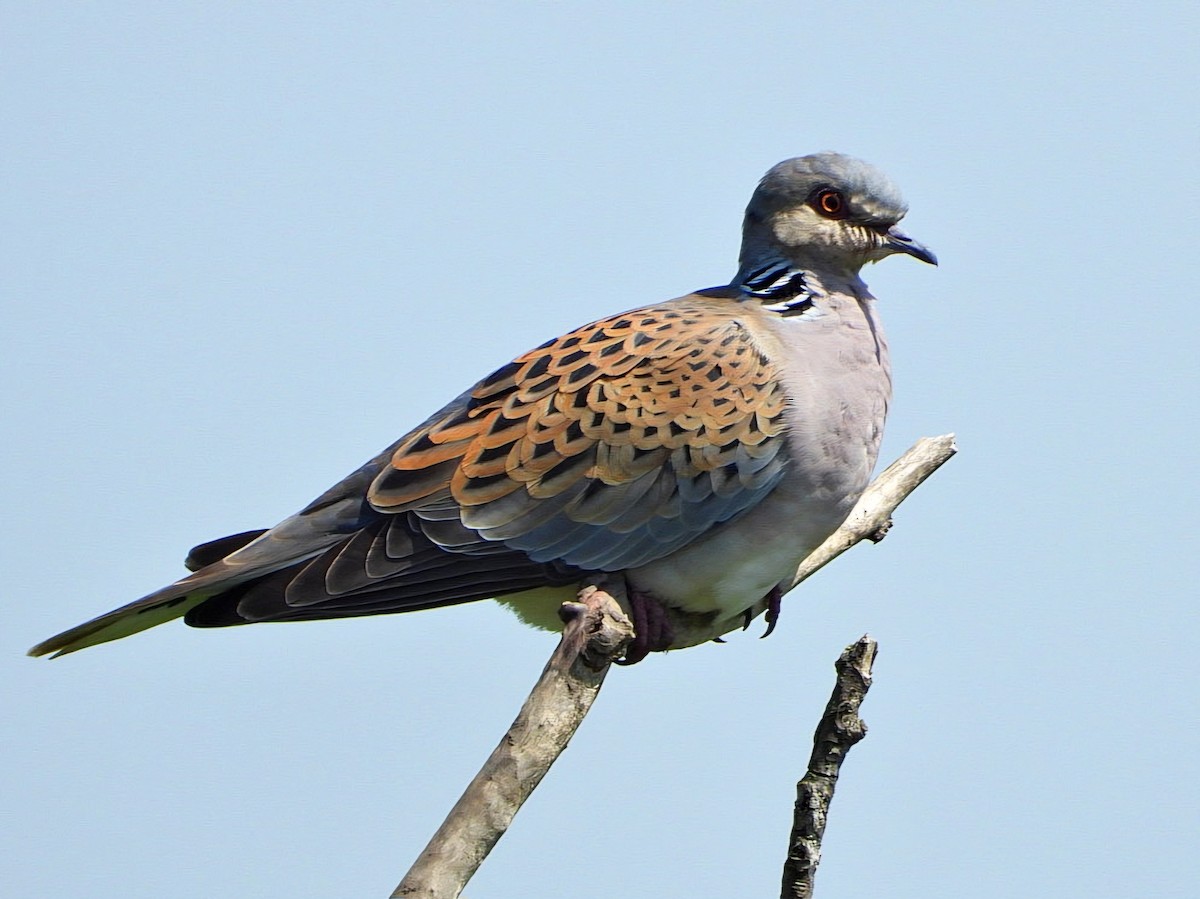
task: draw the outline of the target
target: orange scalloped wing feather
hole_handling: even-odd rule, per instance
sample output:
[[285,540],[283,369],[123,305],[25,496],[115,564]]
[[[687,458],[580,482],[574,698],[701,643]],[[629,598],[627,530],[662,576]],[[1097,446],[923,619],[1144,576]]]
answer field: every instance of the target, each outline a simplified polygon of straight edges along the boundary
[[777,483],[786,465],[785,398],[777,368],[747,326],[747,309],[716,290],[612,317],[584,326],[523,355],[476,385],[470,392],[399,444],[369,492],[370,504],[382,512],[410,511],[425,520],[457,518],[463,527],[488,541],[501,541],[539,561],[562,561],[581,568],[621,569],[666,555],[712,527],[755,506]]

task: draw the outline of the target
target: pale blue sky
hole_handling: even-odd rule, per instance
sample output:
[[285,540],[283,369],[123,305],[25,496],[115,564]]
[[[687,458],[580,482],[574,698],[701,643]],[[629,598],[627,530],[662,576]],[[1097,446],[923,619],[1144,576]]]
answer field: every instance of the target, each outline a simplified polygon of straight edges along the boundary
[[892,174],[912,205],[906,229],[938,251],[939,270],[899,258],[867,271],[891,335],[897,390],[884,453],[890,460],[921,435],[957,431],[963,452],[906,504],[883,545],[859,548],[788,597],[777,634],[674,653],[613,673],[592,715],[467,891],[472,896],[776,896],[794,790],[840,649],[867,630],[881,641],[876,684],[863,711],[872,731],[848,761],[829,827],[819,897],[1195,896],[1198,820],[1196,513],[1200,319],[1193,263],[1200,163],[1198,18],[1195,3],[1041,4],[576,3],[548,4],[5,3],[0,8],[0,179],[5,503],[0,639],[0,777],[6,795],[0,870],[11,895],[113,897],[386,896],[510,721],[554,643],[488,604],[356,621],[198,631],[177,624],[50,663],[22,657],[32,643],[174,579],[191,544],[286,516],[496,365],[551,336],[601,315],[726,281],[734,272],[741,211],[758,176],[778,159],[829,148],[863,156]]

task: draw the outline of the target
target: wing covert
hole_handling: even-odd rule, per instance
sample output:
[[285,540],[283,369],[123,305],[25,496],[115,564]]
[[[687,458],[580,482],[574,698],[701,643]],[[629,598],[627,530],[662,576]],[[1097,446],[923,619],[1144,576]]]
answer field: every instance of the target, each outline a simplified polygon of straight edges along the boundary
[[413,512],[437,543],[435,520],[454,524],[478,539],[501,542],[539,562],[561,562],[580,569],[611,570],[634,567],[671,553],[711,528],[753,507],[776,486],[788,462],[784,426],[785,394],[774,363],[749,326],[741,304],[714,294],[692,296],[597,321],[530,351],[494,373],[400,443],[370,489],[369,501],[379,512]]

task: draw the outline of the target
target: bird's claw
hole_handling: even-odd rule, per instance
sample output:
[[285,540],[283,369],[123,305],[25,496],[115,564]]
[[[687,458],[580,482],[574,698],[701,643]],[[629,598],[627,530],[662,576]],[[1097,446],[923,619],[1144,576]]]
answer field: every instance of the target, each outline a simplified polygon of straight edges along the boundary
[[774,586],[765,597],[767,605],[764,617],[767,623],[767,627],[764,633],[760,636],[760,640],[767,637],[775,630],[780,615],[781,607],[782,591],[778,586]]

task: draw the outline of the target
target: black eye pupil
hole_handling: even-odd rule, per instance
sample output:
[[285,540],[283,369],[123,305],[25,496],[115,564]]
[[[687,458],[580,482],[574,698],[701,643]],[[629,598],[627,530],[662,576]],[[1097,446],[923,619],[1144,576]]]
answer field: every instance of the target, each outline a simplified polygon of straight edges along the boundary
[[824,215],[832,217],[839,216],[844,212],[844,198],[838,191],[832,190],[827,190],[820,193],[816,198],[816,207],[818,211]]

